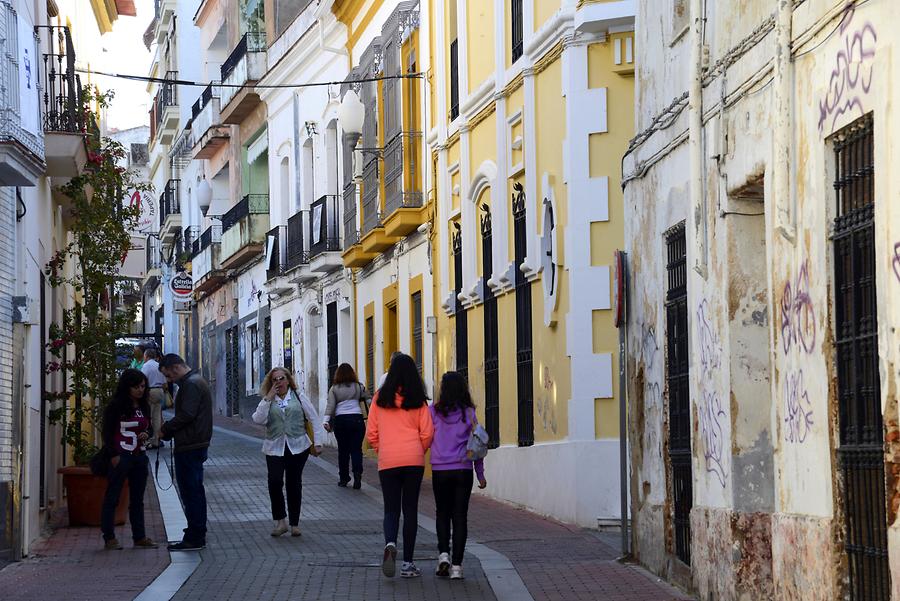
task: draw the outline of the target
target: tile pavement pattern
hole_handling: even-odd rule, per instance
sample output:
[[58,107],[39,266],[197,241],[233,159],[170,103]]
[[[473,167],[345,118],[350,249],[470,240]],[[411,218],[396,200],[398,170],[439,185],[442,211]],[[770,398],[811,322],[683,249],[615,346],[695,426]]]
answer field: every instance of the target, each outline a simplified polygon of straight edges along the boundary
[[[612,601],[654,601],[687,600],[692,599],[638,566],[617,562],[619,534],[605,536],[594,531],[560,523],[480,495],[473,495],[469,513],[469,538],[505,555],[513,563],[535,601],[592,601],[600,599]],[[215,424],[249,435],[262,436],[262,429],[254,424],[218,417]],[[427,516],[434,516],[434,500],[430,480],[423,482],[418,512]],[[420,530],[416,556],[436,556],[436,538]],[[379,487],[376,461],[367,457],[363,480],[375,487]],[[336,488],[333,476],[325,476],[325,486],[340,494],[335,497],[342,506],[355,492]],[[481,577],[472,570],[477,560],[470,554],[466,554],[465,565],[467,580]],[[376,506],[374,520],[367,525],[380,535],[381,506]],[[327,448],[322,457],[336,464],[336,451]],[[486,460],[486,475],[490,486],[490,455]],[[433,561],[419,565],[424,572],[433,566]],[[407,598],[402,596],[375,597],[367,595],[354,598]],[[473,599],[494,597],[460,596],[450,598]],[[308,508],[304,486],[304,518]],[[372,576],[379,578],[381,573],[375,567]],[[366,557],[373,563],[378,560],[369,553]],[[312,595],[310,599],[329,599]]]
[[[169,555],[164,546],[156,550],[132,548],[130,526],[116,526],[116,535],[125,548],[119,551],[105,551],[99,527],[68,528],[66,514],[63,510],[54,514],[50,526],[53,532],[33,545],[31,555],[23,561],[10,564],[0,571],[0,600],[41,601],[56,599],[71,601],[107,601],[130,600],[154,580],[169,564]],[[156,492],[153,482],[149,482],[145,499],[145,525],[148,536],[158,541],[165,541],[165,533]],[[168,476],[161,474],[160,478],[165,485]]]

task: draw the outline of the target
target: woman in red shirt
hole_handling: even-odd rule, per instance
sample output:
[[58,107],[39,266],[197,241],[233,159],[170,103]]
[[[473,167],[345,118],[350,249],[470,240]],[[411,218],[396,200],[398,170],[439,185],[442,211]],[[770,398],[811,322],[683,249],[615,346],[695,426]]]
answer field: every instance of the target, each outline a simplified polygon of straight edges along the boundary
[[403,563],[399,574],[407,579],[422,575],[413,562],[417,528],[417,513],[419,494],[424,471],[424,453],[431,445],[434,429],[428,407],[424,383],[413,359],[406,354],[400,354],[392,359],[385,381],[376,395],[370,411],[366,435],[371,446],[378,454],[378,467],[384,502],[384,526],[385,547],[383,553],[382,570],[386,577],[394,577],[395,571],[396,546],[401,510],[403,515]]
[[115,536],[114,517],[124,483],[128,480],[130,497],[129,518],[135,548],[156,548],[157,544],[145,535],[143,499],[149,472],[149,460],[146,454],[146,443],[152,435],[148,382],[146,377],[139,369],[125,369],[118,381],[116,392],[104,411],[103,428],[103,442],[112,458],[108,478],[108,483],[101,511],[101,526],[106,550],[122,549],[121,545]]

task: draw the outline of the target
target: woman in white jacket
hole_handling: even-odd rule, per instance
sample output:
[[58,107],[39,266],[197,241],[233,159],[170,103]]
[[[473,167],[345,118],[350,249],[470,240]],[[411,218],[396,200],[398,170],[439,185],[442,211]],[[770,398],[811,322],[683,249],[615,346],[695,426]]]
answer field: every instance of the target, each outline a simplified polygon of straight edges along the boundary
[[[262,399],[252,416],[254,422],[266,425],[266,436],[262,448],[266,458],[270,499],[275,526],[271,534],[274,538],[288,532],[287,517],[292,536],[300,536],[299,520],[302,496],[302,471],[310,454],[318,455],[321,448],[322,428],[317,411],[309,400],[298,392],[296,384],[291,374],[285,368],[275,367],[267,374],[260,388]],[[314,440],[310,440],[306,426],[310,422]],[[285,512],[285,497],[282,489],[286,487],[287,507]]]

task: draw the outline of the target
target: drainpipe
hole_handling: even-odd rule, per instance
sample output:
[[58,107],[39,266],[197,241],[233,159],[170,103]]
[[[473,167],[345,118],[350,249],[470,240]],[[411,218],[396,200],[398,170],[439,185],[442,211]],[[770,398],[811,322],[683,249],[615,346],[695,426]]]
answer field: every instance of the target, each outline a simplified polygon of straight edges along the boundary
[[774,107],[775,125],[773,135],[774,156],[773,165],[773,186],[776,205],[776,229],[785,239],[795,242],[796,209],[791,193],[792,137],[791,127],[793,108],[793,69],[791,59],[792,18],[793,0],[779,0],[776,17],[775,30],[776,38],[774,84]]
[[691,79],[689,91],[689,140],[691,205],[693,211],[694,241],[698,251],[694,265],[695,272],[706,278],[708,245],[707,230],[707,202],[703,175],[702,112],[702,78],[704,59],[703,31],[705,23],[705,17],[703,13],[703,0],[691,0],[690,11],[692,20],[691,41]]

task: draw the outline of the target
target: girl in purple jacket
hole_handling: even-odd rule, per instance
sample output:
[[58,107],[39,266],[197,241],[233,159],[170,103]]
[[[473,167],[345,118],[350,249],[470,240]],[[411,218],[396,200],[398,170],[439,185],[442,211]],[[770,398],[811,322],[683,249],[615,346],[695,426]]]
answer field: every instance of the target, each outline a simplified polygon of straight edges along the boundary
[[[434,425],[434,437],[431,449],[432,480],[436,507],[436,523],[439,552],[436,576],[463,579],[462,561],[467,535],[467,518],[468,506],[473,484],[473,462],[480,489],[486,487],[482,460],[473,461],[467,458],[466,452],[469,436],[477,421],[475,409],[467,383],[461,374],[451,371],[443,375],[437,399],[430,409]],[[451,523],[452,527],[452,565],[451,560]]]

